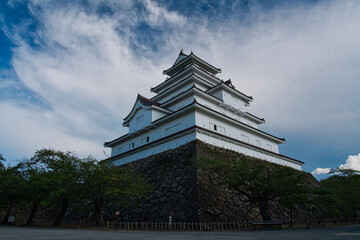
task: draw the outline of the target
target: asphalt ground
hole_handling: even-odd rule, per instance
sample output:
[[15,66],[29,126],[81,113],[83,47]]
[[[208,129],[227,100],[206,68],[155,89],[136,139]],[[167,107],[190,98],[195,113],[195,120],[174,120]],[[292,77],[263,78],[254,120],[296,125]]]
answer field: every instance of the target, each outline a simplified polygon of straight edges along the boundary
[[211,240],[220,239],[225,240],[230,239],[253,240],[262,239],[291,240],[289,239],[301,240],[342,239],[340,240],[360,239],[360,225],[352,225],[350,226],[345,226],[330,228],[303,230],[283,230],[261,231],[249,231],[227,232],[167,232],[145,231],[128,231],[81,229],[47,228],[15,226],[0,226],[0,240],[11,240],[73,240],[141,240],[145,239],[168,240],[188,240],[192,239],[197,240]]

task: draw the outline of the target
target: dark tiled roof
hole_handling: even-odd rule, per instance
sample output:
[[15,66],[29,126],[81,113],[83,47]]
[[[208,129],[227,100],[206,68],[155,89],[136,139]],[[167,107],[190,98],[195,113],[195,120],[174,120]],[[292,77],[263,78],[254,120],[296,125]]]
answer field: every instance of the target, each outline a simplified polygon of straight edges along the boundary
[[262,121],[266,121],[265,120],[264,118],[260,118],[248,112],[245,113],[247,114]]
[[[167,83],[168,83],[174,79],[178,74],[180,74],[186,70],[192,67],[197,69],[202,70],[202,72],[206,73],[213,78],[221,82],[221,79],[216,76],[211,74],[206,71],[203,71],[203,69],[194,63],[191,63],[187,65],[183,68],[184,71],[181,71],[177,74],[172,75],[170,78],[168,78],[164,81],[156,86],[151,88],[151,91],[154,92],[157,88],[162,86]],[[193,73],[195,72],[193,71],[192,71]]]
[[234,89],[235,89],[235,87],[232,83],[230,78],[229,80],[225,81],[224,84]]
[[206,67],[205,66],[209,69],[205,69],[208,71],[213,74],[216,74],[221,72],[221,69],[215,67],[198,57],[192,52],[188,55],[187,55],[182,52],[180,52],[178,59],[180,56],[184,56],[184,58],[180,60],[180,61],[173,65],[173,66],[168,69],[163,71],[163,74],[167,74],[167,75],[171,76],[179,70],[180,69],[178,69],[181,64],[185,63],[190,59],[191,62],[195,60],[199,62],[199,64],[205,65],[202,67]]
[[153,99],[159,96],[160,95],[161,95],[165,92],[171,89],[175,89],[174,88],[190,78],[195,76],[196,77],[202,81],[212,86],[214,85],[203,78],[199,76],[195,73],[194,72],[192,73],[187,77],[180,81],[163,91],[156,95],[157,96],[152,97],[152,99]]
[[230,79],[224,82],[225,81],[223,81],[211,88],[205,91],[208,92],[222,85],[224,85],[232,89],[236,92],[252,100],[254,98],[251,96],[249,96],[241,92],[236,89],[235,88],[232,84]]
[[104,142],[104,146],[105,146],[112,143],[117,141],[123,138],[124,138],[130,134],[128,133],[126,134],[121,136],[115,139],[108,142]]
[[139,94],[138,93],[138,98],[141,103],[146,106],[150,106],[152,105],[160,107],[161,104],[155,101],[149,99]]

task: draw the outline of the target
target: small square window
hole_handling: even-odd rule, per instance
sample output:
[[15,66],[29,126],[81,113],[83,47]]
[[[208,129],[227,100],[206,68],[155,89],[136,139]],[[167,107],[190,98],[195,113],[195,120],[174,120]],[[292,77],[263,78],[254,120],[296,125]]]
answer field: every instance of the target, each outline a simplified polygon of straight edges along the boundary
[[213,123],[210,122],[209,125],[210,123],[210,129],[217,131],[217,125]]
[[174,132],[178,132],[181,128],[181,123],[177,123],[179,124],[174,125],[173,130],[174,128]]
[[121,153],[123,151],[123,147],[119,147],[118,149],[118,153]]
[[136,123],[141,123],[143,121],[144,115],[142,115],[136,118]]
[[223,134],[226,134],[225,128],[221,126],[218,126],[218,131]]
[[247,142],[249,142],[249,137],[245,135],[241,135],[242,139],[242,141]]
[[165,134],[166,136],[171,134],[172,132],[172,127],[167,128],[165,130]]

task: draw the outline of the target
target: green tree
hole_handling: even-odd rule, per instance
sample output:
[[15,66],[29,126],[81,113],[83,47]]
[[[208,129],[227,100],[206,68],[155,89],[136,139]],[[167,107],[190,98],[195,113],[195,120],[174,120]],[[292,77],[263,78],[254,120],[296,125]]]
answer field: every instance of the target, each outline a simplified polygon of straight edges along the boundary
[[123,196],[143,197],[146,192],[150,191],[150,186],[140,177],[130,172],[127,168],[120,166],[116,166],[109,164],[100,163],[91,157],[89,157],[79,162],[79,180],[82,184],[82,188],[83,193],[91,198],[94,206],[95,220],[97,224],[101,225],[103,222],[103,218],[106,200],[115,203],[120,202]]
[[2,154],[0,154],[0,170],[5,168],[4,163],[2,163],[6,161]]
[[20,201],[24,194],[24,180],[21,171],[19,171],[19,166],[14,166],[12,167],[8,166],[0,169],[0,203],[4,205],[9,205],[8,210],[1,222],[3,224],[7,224],[9,216],[15,212],[17,202]]
[[36,215],[39,206],[41,202],[47,198],[56,188],[55,180],[52,176],[53,172],[46,169],[42,164],[38,164],[31,161],[25,161],[20,164],[20,168],[24,177],[25,182],[24,183],[25,187],[24,191],[27,202],[32,202],[32,206],[29,215],[27,219],[26,224],[33,224],[33,220]]
[[199,158],[198,161],[201,168],[207,170],[214,171],[228,184],[230,188],[236,189],[241,194],[245,197],[245,202],[254,207],[258,207],[263,221],[270,221],[269,205],[273,201],[278,201],[289,210],[292,215],[296,205],[303,204],[307,196],[306,192],[308,191],[303,177],[295,170],[288,167],[276,165],[268,162],[246,157],[242,157],[231,161],[227,161],[211,158]]
[[360,199],[359,195],[360,191],[360,171],[355,170],[351,169],[340,169],[338,168],[330,172],[334,174],[328,178],[321,181],[322,186],[323,186],[334,195],[337,200],[336,202],[337,204],[333,207],[337,207],[339,212],[341,212],[343,217],[351,218],[356,217],[356,211],[360,209]]
[[31,161],[43,167],[45,171],[50,173],[52,173],[48,175],[53,186],[53,190],[51,194],[54,199],[60,200],[60,206],[54,224],[55,226],[60,225],[68,209],[70,199],[77,196],[79,191],[78,170],[78,166],[79,160],[73,152],[67,152],[57,151],[53,149],[42,149],[36,151],[34,157],[32,157]]
[[310,202],[311,206],[311,213],[315,214],[316,217],[320,220],[326,218],[337,218],[341,216],[342,214],[340,210],[342,209],[340,200],[332,190],[328,188],[321,185],[320,186],[320,187],[314,189],[313,193],[312,194],[312,198]]
[[298,212],[299,206],[306,207],[304,206],[309,206],[309,198],[311,191],[311,187],[307,181],[307,175],[292,168],[284,166],[279,166],[273,170],[272,178],[273,178],[272,184],[274,184],[275,191],[274,192],[275,197],[278,196],[278,200],[281,206],[282,206],[288,210],[290,215],[290,225],[293,225],[294,214]]

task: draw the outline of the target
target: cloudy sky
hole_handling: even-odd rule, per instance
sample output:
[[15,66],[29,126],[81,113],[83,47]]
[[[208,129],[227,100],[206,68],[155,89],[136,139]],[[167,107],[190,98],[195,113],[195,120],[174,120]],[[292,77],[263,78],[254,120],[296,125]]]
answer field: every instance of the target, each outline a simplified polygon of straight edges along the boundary
[[308,172],[325,173],[329,168],[344,167],[360,168],[360,1],[333,1],[228,1],[184,0],[180,1],[130,0],[83,0],[79,1],[23,0],[5,0],[0,3],[0,151],[10,164],[32,156],[35,150],[46,147],[75,152],[81,157],[91,154],[101,160],[109,150],[103,148],[104,141],[109,141],[127,132],[122,126],[122,120],[130,111],[138,93],[151,98],[150,88],[165,80],[162,71],[172,65],[182,48],[186,54],[192,52],[222,70],[221,79],[231,78],[238,90],[255,98],[248,111],[267,120],[261,129],[288,140],[280,149],[281,153],[305,162],[303,169]]

